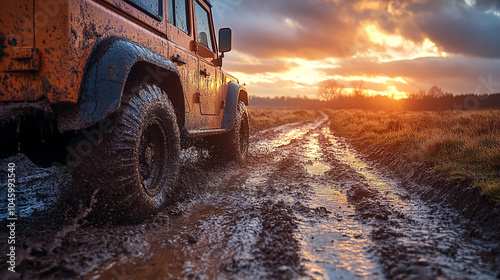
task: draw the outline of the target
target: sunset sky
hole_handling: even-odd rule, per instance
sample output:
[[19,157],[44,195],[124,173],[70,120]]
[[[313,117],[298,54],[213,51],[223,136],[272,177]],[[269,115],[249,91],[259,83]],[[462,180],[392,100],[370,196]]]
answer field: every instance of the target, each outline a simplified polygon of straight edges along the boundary
[[317,82],[327,79],[336,79],[349,90],[352,80],[362,80],[368,92],[374,94],[393,95],[397,97],[420,90],[427,90],[434,85],[454,94],[500,92],[500,0],[388,0],[384,1],[356,0],[212,0],[214,15],[217,28],[226,26],[233,28],[233,51],[226,55],[224,68],[245,83],[253,96],[302,96],[317,97]]

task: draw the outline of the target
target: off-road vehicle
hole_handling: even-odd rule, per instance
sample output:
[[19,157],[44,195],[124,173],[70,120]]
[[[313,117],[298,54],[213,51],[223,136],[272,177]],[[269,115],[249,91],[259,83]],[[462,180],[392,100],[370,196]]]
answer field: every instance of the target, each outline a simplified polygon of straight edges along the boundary
[[219,30],[219,44],[216,44],[211,3],[207,0],[24,0],[0,1],[0,154],[4,157],[20,152],[25,154],[37,165],[64,163],[71,167],[75,193],[85,201],[92,197],[99,211],[108,211],[120,219],[140,218],[149,213],[153,213],[169,199],[178,176],[181,146],[193,139],[207,139],[215,146],[214,150],[234,159],[243,159],[248,151],[248,93],[235,78],[221,70],[224,53],[231,50],[231,31],[228,27]]

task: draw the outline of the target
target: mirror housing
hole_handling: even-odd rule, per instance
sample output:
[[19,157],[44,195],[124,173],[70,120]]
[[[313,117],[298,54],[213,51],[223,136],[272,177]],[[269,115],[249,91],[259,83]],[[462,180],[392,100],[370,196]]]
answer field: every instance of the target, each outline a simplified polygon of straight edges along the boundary
[[222,54],[223,53],[231,51],[232,47],[232,30],[229,28],[221,28],[219,31],[219,50]]

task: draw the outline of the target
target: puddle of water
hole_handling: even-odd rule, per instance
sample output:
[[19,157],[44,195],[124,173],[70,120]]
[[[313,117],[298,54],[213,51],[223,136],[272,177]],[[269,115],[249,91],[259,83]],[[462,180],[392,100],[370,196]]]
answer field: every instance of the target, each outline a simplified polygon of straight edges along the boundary
[[306,129],[294,129],[274,140],[270,141],[265,140],[257,143],[251,148],[250,153],[254,155],[261,155],[270,153],[275,151],[278,148],[290,144],[292,140],[300,138],[304,135],[310,130]]
[[312,209],[319,209],[323,207],[331,213],[322,218],[315,215],[310,217],[302,215],[297,234],[300,241],[302,261],[309,276],[314,279],[351,279],[384,278],[379,263],[378,257],[369,249],[375,247],[369,236],[372,228],[360,223],[355,219],[356,215],[354,208],[350,206],[345,195],[341,193],[338,186],[326,184],[322,181],[317,181],[315,176],[323,175],[332,168],[322,161],[323,153],[318,140],[319,134],[310,134],[307,143],[303,146],[304,152],[301,156],[302,161],[306,164],[312,161],[314,162],[305,166],[306,171],[313,177],[309,184],[312,188],[307,205]]
[[331,169],[328,165],[324,163],[319,161],[322,154],[318,139],[319,134],[315,133],[310,136],[308,143],[302,147],[306,150],[303,155],[304,161],[313,161],[313,163],[305,166],[306,171],[309,175],[314,176],[319,176],[323,175]]
[[[299,128],[293,129],[287,132],[278,133],[279,137],[272,140],[262,140],[257,143],[250,149],[250,153],[254,155],[260,155],[267,154],[273,152],[278,148],[284,146],[289,145],[293,140],[303,138],[308,132],[317,128],[328,118],[323,112],[319,120],[308,124]],[[284,125],[275,129],[278,130],[283,127],[287,127],[290,125]]]
[[[41,168],[34,165],[24,154],[18,154],[9,158],[0,160],[0,166],[6,167],[8,163],[14,163],[16,166],[15,170],[16,200],[16,216],[19,218],[27,218],[33,215],[34,211],[44,211],[49,205],[53,205],[59,198],[62,192],[70,187],[71,177],[67,171],[59,167]],[[0,183],[0,197],[5,198],[0,201],[0,221],[9,217],[7,195],[7,179]],[[0,170],[0,177],[5,178],[3,174]]]
[[257,172],[250,174],[249,179],[248,177],[244,185],[246,185],[254,187],[259,187],[263,186],[268,182],[269,178],[269,176],[268,171],[259,171],[261,172]]
[[351,279],[384,278],[380,267],[378,259],[374,252],[370,250],[374,245],[369,237],[372,228],[360,223],[355,219],[356,215],[354,207],[350,207],[345,196],[334,187],[322,184],[314,184],[313,189],[312,200],[308,206],[313,209],[317,207],[325,207],[333,213],[321,220],[316,217],[303,217],[298,230],[298,239],[300,240],[302,260],[308,274],[314,279]]
[[323,175],[331,169],[329,166],[320,162],[315,162],[314,164],[306,166],[305,168],[308,174],[309,174],[312,176],[319,176]]
[[305,151],[303,155],[306,159],[313,160],[318,160],[321,156],[322,154],[318,139],[319,135],[320,134],[315,133],[310,136],[309,140],[306,145],[302,146]]

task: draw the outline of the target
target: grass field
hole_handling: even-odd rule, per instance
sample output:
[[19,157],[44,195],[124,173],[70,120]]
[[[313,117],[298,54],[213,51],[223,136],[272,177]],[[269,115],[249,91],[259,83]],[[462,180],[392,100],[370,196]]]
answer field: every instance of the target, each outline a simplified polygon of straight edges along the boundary
[[311,119],[314,119],[317,115],[316,111],[312,110],[285,110],[267,109],[263,109],[249,108],[250,127],[254,130],[260,130],[279,125],[300,121]]
[[480,111],[408,112],[401,111],[383,112],[352,110],[330,110],[326,112],[332,117],[332,129],[345,136],[357,139],[365,140],[377,146],[381,146],[398,153],[413,161],[430,164],[435,172],[443,175],[449,179],[473,179],[475,185],[491,196],[500,201],[500,110]]

